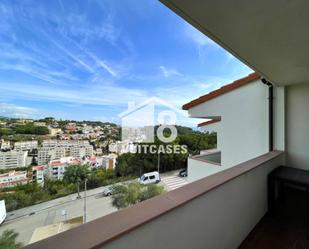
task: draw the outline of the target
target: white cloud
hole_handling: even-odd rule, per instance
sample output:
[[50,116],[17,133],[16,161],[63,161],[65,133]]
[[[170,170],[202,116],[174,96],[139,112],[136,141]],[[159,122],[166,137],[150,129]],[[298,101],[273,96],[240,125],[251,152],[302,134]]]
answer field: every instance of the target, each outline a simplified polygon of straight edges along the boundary
[[97,81],[90,85],[82,86],[77,89],[72,87],[70,88],[62,88],[60,90],[52,85],[45,85],[27,83],[27,84],[17,82],[8,84],[0,81],[0,96],[8,98],[12,96],[21,98],[25,100],[38,100],[46,102],[49,101],[54,101],[66,103],[96,105],[108,105],[113,106],[122,105],[126,105],[128,101],[132,100],[141,101],[147,98],[147,93],[140,90],[118,86],[114,84]]
[[30,116],[36,113],[37,111],[37,109],[21,106],[13,105],[15,104],[4,103],[0,103],[0,116],[4,116],[19,117],[23,117],[25,118]]
[[196,44],[199,46],[207,46],[205,45],[214,46],[218,46],[217,44],[201,32],[189,24],[185,23],[184,30],[186,36],[190,39]]
[[164,76],[165,77],[167,78],[171,76],[182,76],[182,74],[176,70],[174,69],[169,69],[164,66],[161,66],[159,67],[161,71]]

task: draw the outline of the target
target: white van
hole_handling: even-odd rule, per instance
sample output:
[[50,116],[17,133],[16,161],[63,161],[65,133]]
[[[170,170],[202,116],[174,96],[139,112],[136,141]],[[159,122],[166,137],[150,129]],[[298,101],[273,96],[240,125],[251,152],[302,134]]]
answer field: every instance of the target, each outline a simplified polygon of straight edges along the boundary
[[144,185],[149,184],[157,183],[161,181],[159,174],[157,171],[152,172],[146,173],[141,176],[138,181],[139,181],[139,183]]

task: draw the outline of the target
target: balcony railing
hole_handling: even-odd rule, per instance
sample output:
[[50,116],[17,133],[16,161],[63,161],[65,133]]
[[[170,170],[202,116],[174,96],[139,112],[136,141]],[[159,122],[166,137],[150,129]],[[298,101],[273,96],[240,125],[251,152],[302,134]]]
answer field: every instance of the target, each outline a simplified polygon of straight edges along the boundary
[[142,248],[152,249],[157,248],[173,248],[182,249],[193,248],[230,249],[237,248],[267,211],[267,174],[277,166],[284,163],[284,152],[274,151],[251,160],[184,186],[175,190],[106,216],[44,240],[26,246],[27,249],[52,249],[57,248],[74,249],[115,248],[137,249]]

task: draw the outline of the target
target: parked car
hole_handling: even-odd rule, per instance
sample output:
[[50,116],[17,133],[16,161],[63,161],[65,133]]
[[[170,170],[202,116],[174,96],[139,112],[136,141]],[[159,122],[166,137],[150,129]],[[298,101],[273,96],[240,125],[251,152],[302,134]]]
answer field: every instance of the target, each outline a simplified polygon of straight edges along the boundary
[[113,187],[111,186],[107,186],[109,187],[104,188],[103,193],[104,196],[109,196],[113,194]]
[[182,177],[187,177],[187,169],[183,169],[179,172],[179,176]]
[[156,171],[152,172],[146,173],[141,176],[138,181],[139,181],[139,183],[144,185],[148,184],[159,183],[161,181],[159,173]]

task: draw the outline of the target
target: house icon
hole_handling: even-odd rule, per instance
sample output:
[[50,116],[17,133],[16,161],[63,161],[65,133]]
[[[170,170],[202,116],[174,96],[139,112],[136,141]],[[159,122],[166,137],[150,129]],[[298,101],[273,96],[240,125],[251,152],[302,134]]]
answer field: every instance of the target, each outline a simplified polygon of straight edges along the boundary
[[156,97],[152,97],[141,103],[137,105],[133,102],[128,102],[128,109],[118,115],[121,119],[122,132],[122,141],[142,143],[153,143],[155,136],[155,126],[164,125],[176,125],[177,115],[181,115],[187,118],[187,114],[173,105],[161,99]]

